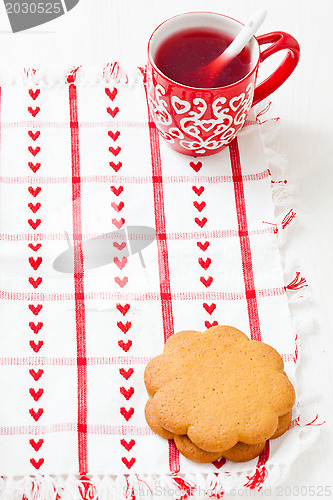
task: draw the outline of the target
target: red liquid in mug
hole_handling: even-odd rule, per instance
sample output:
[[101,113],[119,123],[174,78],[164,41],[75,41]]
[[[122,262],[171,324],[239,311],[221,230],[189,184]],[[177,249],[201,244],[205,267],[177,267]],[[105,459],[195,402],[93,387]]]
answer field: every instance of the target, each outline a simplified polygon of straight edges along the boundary
[[204,70],[197,72],[195,71],[206,66],[222,53],[232,41],[233,39],[230,35],[220,31],[208,28],[197,27],[184,30],[172,35],[161,44],[156,53],[155,60],[156,66],[168,77],[172,80],[187,86],[200,88],[215,87],[221,87],[229,85],[241,79],[248,74],[251,68],[251,56],[249,48],[245,47],[238,56],[231,61],[213,80],[209,71]]

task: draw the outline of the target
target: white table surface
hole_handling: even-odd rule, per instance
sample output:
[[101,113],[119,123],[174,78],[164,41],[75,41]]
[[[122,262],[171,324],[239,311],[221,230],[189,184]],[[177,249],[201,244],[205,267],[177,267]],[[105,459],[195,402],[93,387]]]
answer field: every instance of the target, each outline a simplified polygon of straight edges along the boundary
[[[222,12],[244,22],[258,8],[266,6],[268,14],[260,33],[281,30],[292,33],[301,45],[301,60],[295,72],[283,86],[273,94],[274,111],[281,117],[279,132],[273,144],[274,149],[288,159],[287,179],[293,193],[293,208],[297,215],[289,232],[289,244],[298,256],[303,274],[309,283],[312,299],[310,305],[314,320],[314,333],[304,340],[301,350],[301,376],[308,389],[309,398],[318,405],[319,418],[327,423],[321,427],[321,436],[310,450],[300,455],[282,486],[299,487],[300,491],[284,489],[281,497],[310,497],[310,486],[331,488],[326,490],[333,498],[333,435],[332,428],[333,406],[333,295],[332,291],[333,277],[331,258],[333,244],[332,229],[333,207],[333,106],[332,89],[333,77],[331,24],[333,16],[333,4],[331,0],[264,0],[110,0],[80,0],[79,4],[66,15],[40,27],[12,35],[3,2],[0,2],[0,68],[14,66],[37,67],[83,65],[96,65],[115,60],[124,61],[128,67],[145,64],[147,38],[154,28],[166,18],[181,12],[200,10]],[[281,498],[276,489],[269,492],[269,498]],[[265,492],[254,493],[250,491],[247,496],[261,498]],[[325,387],[326,398],[318,397],[319,389]],[[267,63],[266,70],[276,63],[277,59]]]

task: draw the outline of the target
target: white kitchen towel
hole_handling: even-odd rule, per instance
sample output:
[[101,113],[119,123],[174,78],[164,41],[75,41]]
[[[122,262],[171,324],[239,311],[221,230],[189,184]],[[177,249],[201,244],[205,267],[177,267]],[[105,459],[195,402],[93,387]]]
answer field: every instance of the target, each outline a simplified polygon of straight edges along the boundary
[[[306,283],[298,269],[284,270],[277,239],[295,216],[291,206],[277,219],[272,194],[285,189],[284,181],[273,181],[260,133],[260,120],[253,113],[236,140],[221,153],[201,159],[174,153],[158,134],[148,112],[144,71],[138,70],[129,77],[121,73],[117,64],[107,64],[93,80],[88,71],[79,68],[54,78],[36,70],[27,70],[18,78],[1,78],[0,111],[0,256],[0,473],[2,477],[0,498],[46,499],[159,497],[163,494],[184,499],[197,494],[218,498],[231,487],[259,489],[286,474],[299,453],[311,444],[316,428],[304,424],[298,411],[301,398],[296,372],[299,338],[303,336],[290,312],[290,296],[305,291]],[[185,329],[202,331],[214,324],[227,324],[237,327],[253,339],[269,343],[282,354],[287,374],[296,387],[297,399],[291,428],[283,437],[268,444],[259,458],[241,465],[223,460],[210,464],[195,464],[180,456],[173,444],[155,435],[145,423],[144,408],[147,396],[142,377],[146,363],[161,352],[165,341],[172,333]]]

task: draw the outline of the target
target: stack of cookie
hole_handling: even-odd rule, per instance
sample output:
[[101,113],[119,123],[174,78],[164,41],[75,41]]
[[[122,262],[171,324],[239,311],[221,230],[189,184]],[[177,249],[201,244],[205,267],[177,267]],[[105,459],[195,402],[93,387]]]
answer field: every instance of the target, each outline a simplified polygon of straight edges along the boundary
[[145,370],[145,382],[149,397],[145,410],[147,423],[155,433],[166,439],[173,439],[180,453],[194,462],[206,463],[214,461],[222,457],[237,462],[248,461],[259,455],[264,448],[267,440],[279,437],[289,428],[295,399],[294,388],[284,372],[283,360],[276,350],[262,342],[249,340],[245,334],[230,326],[215,326],[202,333],[193,331],[182,331],[169,338],[165,345],[163,353],[150,361]]

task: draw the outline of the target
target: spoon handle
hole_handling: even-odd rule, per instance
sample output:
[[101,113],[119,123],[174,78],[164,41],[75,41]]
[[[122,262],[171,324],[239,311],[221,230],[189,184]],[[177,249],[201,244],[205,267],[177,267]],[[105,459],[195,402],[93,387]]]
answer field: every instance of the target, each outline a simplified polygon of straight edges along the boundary
[[248,22],[245,26],[237,36],[220,56],[222,60],[228,59],[228,60],[236,56],[248,42],[261,25],[266,17],[266,9],[259,9],[254,15]]

